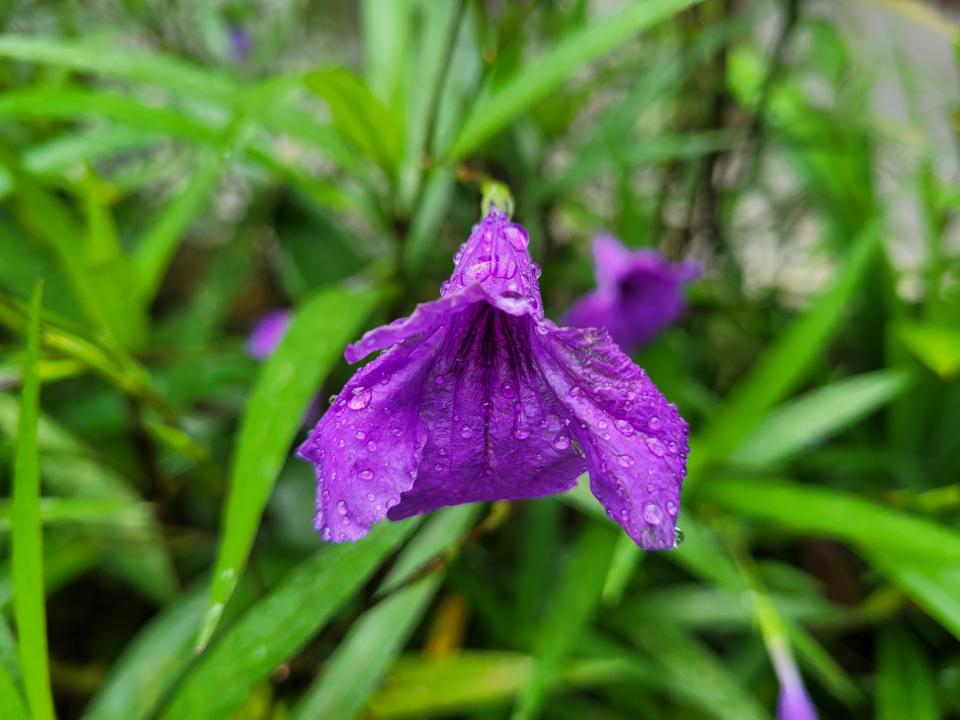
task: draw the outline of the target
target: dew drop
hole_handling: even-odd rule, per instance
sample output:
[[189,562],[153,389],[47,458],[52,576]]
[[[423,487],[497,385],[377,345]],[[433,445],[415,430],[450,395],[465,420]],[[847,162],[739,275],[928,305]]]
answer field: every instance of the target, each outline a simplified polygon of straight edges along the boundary
[[570,447],[570,437],[563,433],[560,433],[554,438],[552,443],[554,448],[558,450],[564,450]]
[[615,426],[622,434],[626,436],[630,436],[634,434],[634,430],[632,426],[626,420],[620,419],[615,422]]
[[465,439],[469,439],[472,435],[472,431],[470,427],[465,424],[461,429],[460,433],[461,437]]
[[436,385],[441,386],[445,383],[445,377],[442,375],[436,375],[434,379],[434,381]]
[[608,423],[604,420],[602,419],[597,422],[597,427],[602,430],[608,428]]
[[342,523],[345,525],[349,525],[351,522],[350,518],[346,516],[345,515],[342,519]]
[[398,427],[396,427],[391,430],[391,434],[396,438],[400,437],[402,433],[401,429]]
[[651,453],[658,457],[663,457],[665,453],[663,447],[657,439],[649,436],[646,440],[646,444],[648,447]]
[[672,500],[668,500],[665,505],[667,511],[671,516],[676,517],[678,511],[678,507],[676,503]]
[[356,439],[361,441],[365,439],[366,438],[366,434],[363,430],[358,430],[355,434]]
[[659,506],[652,502],[646,504],[643,509],[643,517],[645,521],[651,524],[658,525],[660,524],[663,518],[663,513]]
[[520,228],[514,225],[509,225],[504,230],[504,235],[513,247],[517,250],[522,251],[528,246],[529,240],[527,233]]
[[634,462],[632,457],[627,454],[622,454],[617,456],[617,460],[619,464],[623,467],[629,467],[633,466]]
[[336,402],[338,398],[338,394],[333,394],[328,397],[328,405],[332,405]]
[[331,541],[331,531],[329,527],[324,527],[321,532],[321,536],[324,541]]
[[677,442],[670,440],[667,446],[668,451],[672,454],[677,454],[679,447]]
[[367,443],[367,450],[371,452],[373,452],[377,450],[378,446],[376,442],[372,440]]
[[649,418],[648,424],[651,430],[657,430],[661,425],[661,419],[657,416],[653,416]]
[[530,433],[525,427],[519,426],[514,432],[514,437],[519,440],[523,440],[529,437]]
[[340,439],[338,443],[338,445],[340,448],[344,448],[346,443],[345,444],[345,440],[341,439]]
[[685,537],[683,531],[678,528],[675,528],[675,533],[674,546],[675,548],[680,546],[684,543]]
[[504,397],[511,398],[515,396],[515,391],[513,387],[509,382],[505,382],[502,386],[502,390]]
[[359,474],[359,478],[366,481],[372,480],[374,477],[373,471],[369,469],[364,469]]
[[344,501],[340,500],[342,501],[338,501],[337,506],[336,505],[338,511],[341,515],[345,515],[347,511],[346,505]]
[[369,405],[371,398],[371,392],[362,386],[353,389],[353,394],[348,402],[348,406],[353,410],[357,411],[365,408]]
[[373,502],[376,498],[375,494],[373,493],[368,493],[367,496],[368,501]]
[[641,544],[644,548],[651,549],[657,547],[657,539],[658,541],[656,530],[652,527],[648,525],[641,531]]

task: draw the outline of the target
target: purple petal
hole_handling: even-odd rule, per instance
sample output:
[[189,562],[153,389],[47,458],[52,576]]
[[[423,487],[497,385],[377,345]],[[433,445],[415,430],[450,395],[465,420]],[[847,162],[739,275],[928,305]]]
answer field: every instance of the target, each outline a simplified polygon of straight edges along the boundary
[[402,345],[394,348],[361,368],[349,381],[299,449],[299,456],[315,464],[317,495],[315,526],[325,540],[337,542],[352,541],[364,536],[372,525],[385,517],[388,510],[400,502],[401,495],[413,486],[426,437],[424,424],[419,417],[419,399],[428,375],[442,344],[443,334],[433,334],[415,345]]
[[654,385],[645,372],[624,355],[605,332],[554,327],[546,323],[540,328],[541,342],[534,347],[538,363],[571,416],[570,431],[586,453],[589,468],[591,489],[611,518],[622,526],[629,536],[645,549],[672,549],[675,545],[675,530],[688,447],[687,424]]
[[630,251],[611,236],[605,235],[594,239],[594,251],[598,288],[575,303],[567,315],[567,323],[577,327],[601,327],[607,329],[615,341],[627,351],[646,344],[664,328],[679,320],[687,309],[682,286],[699,275],[699,265],[691,260],[672,264],[654,250],[644,249]]
[[291,311],[287,309],[273,311],[261,317],[257,322],[250,334],[247,344],[247,350],[249,355],[256,359],[266,359],[277,347],[286,333],[292,317]]
[[777,708],[777,720],[818,720],[818,715],[815,707],[801,682],[801,684],[793,686],[782,686],[779,694]]
[[455,318],[446,331],[445,343],[421,397],[420,416],[427,426],[427,438],[415,485],[388,515],[394,519],[466,502],[539,497],[569,490],[587,467],[583,458],[569,440],[558,442],[564,436],[566,413],[532,359],[532,320],[528,317],[511,315],[484,301]]

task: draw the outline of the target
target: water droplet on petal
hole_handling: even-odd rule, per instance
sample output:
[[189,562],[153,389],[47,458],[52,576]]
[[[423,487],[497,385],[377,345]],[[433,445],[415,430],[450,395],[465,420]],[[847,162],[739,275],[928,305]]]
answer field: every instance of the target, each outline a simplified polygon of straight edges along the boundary
[[657,416],[653,416],[649,418],[648,424],[651,430],[657,430],[661,425],[661,419]]
[[668,451],[672,454],[677,454],[679,447],[677,442],[670,440],[667,446]]
[[356,439],[361,441],[365,439],[366,435],[364,431],[360,430],[358,430],[355,434]]
[[340,448],[344,448],[346,443],[345,444],[345,440],[341,439],[340,439],[338,443],[338,445]]
[[465,439],[469,439],[472,435],[472,431],[470,427],[465,424],[461,429],[460,433],[461,437]]
[[530,434],[528,430],[524,427],[518,426],[514,432],[514,437],[519,440],[523,440],[527,438]]
[[665,504],[666,509],[668,513],[672,516],[676,516],[678,512],[678,507],[676,503],[672,500],[668,500]]
[[348,406],[353,410],[357,411],[365,408],[369,405],[371,398],[371,392],[362,386],[353,389],[351,397],[348,402]]
[[350,518],[346,516],[345,515],[342,519],[342,523],[345,525],[349,525],[351,522]]
[[367,496],[368,501],[373,502],[376,498],[377,497],[373,494],[375,493],[368,493]]
[[507,239],[514,248],[519,251],[526,249],[529,243],[529,239],[526,232],[521,228],[515,225],[508,225],[504,230],[504,234]]
[[678,547],[684,543],[685,537],[683,531],[678,528],[675,528],[675,533],[674,548]]
[[646,440],[646,444],[651,452],[658,457],[663,457],[665,453],[663,447],[657,439],[653,437],[648,437]]
[[626,420],[620,419],[615,422],[615,426],[622,434],[626,436],[630,436],[634,434],[634,429]]
[[373,471],[369,469],[364,469],[359,474],[360,479],[367,481],[371,480],[375,477]]
[[514,397],[515,391],[513,387],[509,382],[505,382],[502,387],[502,391],[504,396],[508,398]]
[[340,500],[342,501],[338,501],[337,506],[336,505],[338,511],[341,515],[345,515],[347,511],[346,505],[344,501]]
[[338,398],[338,394],[333,394],[328,397],[328,404],[332,405],[336,402]]
[[402,432],[400,428],[396,427],[392,429],[391,433],[394,437],[398,438],[401,436]]
[[554,438],[552,443],[554,448],[561,451],[569,448],[570,444],[570,437],[563,433],[560,433]]
[[660,524],[663,518],[663,513],[659,506],[652,502],[646,504],[643,509],[643,517],[646,522],[656,525]]
[[657,539],[658,541],[656,530],[652,527],[648,525],[642,530],[640,539],[641,541],[641,545],[646,548],[653,548],[657,546]]
[[602,419],[597,422],[597,427],[602,430],[606,428],[607,428],[608,424],[605,420]]
[[367,443],[367,447],[368,451],[373,452],[377,450],[378,446],[376,442],[372,440],[371,441]]
[[331,531],[329,527],[324,527],[321,532],[321,536],[324,541],[331,541]]
[[442,466],[440,463],[436,463],[434,467],[434,470],[438,472],[439,472],[442,470]]
[[617,456],[617,460],[619,464],[623,467],[631,467],[634,463],[633,459],[630,455],[626,454],[622,454]]

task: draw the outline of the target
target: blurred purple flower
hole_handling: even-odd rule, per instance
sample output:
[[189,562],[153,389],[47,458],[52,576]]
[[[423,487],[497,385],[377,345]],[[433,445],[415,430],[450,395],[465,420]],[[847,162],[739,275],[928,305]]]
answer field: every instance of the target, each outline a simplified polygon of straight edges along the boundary
[[253,358],[261,360],[266,358],[275,350],[287,331],[291,318],[291,310],[282,309],[269,312],[258,320],[250,334],[247,344],[248,354]]
[[450,279],[441,285],[441,298],[418,306],[410,316],[371,331],[344,351],[351,363],[375,351],[390,348],[356,372],[299,449],[300,457],[315,464],[318,486],[315,525],[324,539],[336,542],[357,540],[385,516],[395,520],[462,503],[539,497],[569,490],[584,471],[589,470],[591,489],[611,517],[644,549],[668,549],[675,546],[675,525],[688,450],[687,425],[645,374],[601,330],[561,328],[544,318],[538,285],[539,269],[527,254],[528,233],[494,209],[483,219],[454,257],[455,269]]
[[630,250],[611,235],[600,235],[593,240],[593,254],[598,288],[577,301],[567,314],[568,323],[577,327],[604,327],[624,351],[630,351],[647,343],[665,327],[677,321],[685,313],[686,305],[683,295],[683,285],[695,279],[701,270],[695,260],[672,264],[656,251],[648,249]]
[[805,688],[798,670],[786,646],[781,647],[778,645],[771,654],[775,670],[781,685],[777,705],[777,720],[818,720],[818,715],[816,709]]
[[253,42],[252,36],[247,28],[242,25],[231,25],[228,29],[228,36],[231,52],[234,60],[241,61],[247,57],[252,48]]

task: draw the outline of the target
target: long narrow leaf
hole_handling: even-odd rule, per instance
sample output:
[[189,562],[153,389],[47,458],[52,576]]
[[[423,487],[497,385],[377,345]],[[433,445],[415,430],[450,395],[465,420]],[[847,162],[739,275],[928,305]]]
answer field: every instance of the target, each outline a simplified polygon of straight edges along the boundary
[[45,597],[43,579],[43,541],[40,514],[40,478],[37,430],[39,399],[39,381],[36,370],[39,356],[42,283],[38,283],[31,298],[29,324],[21,400],[21,408],[14,467],[13,498],[14,511],[12,534],[12,570],[14,593],[14,608],[18,632],[20,658],[26,695],[32,716],[37,720],[53,719],[54,713],[49,677],[46,628]]
[[254,538],[266,503],[312,395],[330,370],[344,345],[353,337],[378,298],[377,291],[351,292],[341,286],[320,292],[298,309],[283,340],[263,368],[244,415],[234,453],[220,549],[211,589],[209,606],[199,641],[201,648],[210,637],[241,573]]

